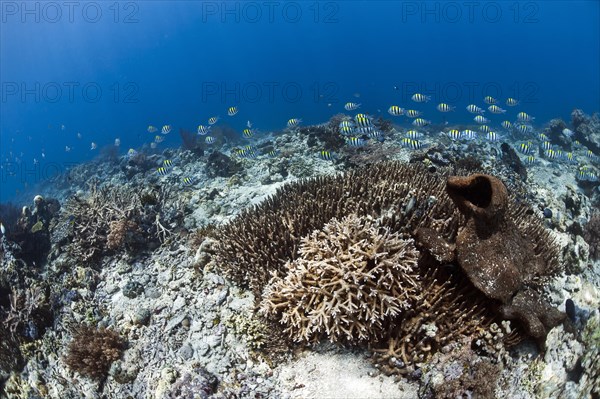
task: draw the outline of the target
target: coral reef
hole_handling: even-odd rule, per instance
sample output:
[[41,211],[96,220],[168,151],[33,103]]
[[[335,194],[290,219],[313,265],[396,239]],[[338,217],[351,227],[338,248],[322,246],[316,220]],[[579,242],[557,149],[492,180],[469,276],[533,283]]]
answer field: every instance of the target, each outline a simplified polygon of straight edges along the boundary
[[596,154],[600,154],[600,114],[596,113],[592,116],[586,115],[581,109],[575,109],[571,114],[572,122],[575,132],[575,138],[588,147]]
[[422,377],[423,383],[419,397],[449,398],[449,399],[469,397],[478,398],[496,398],[495,390],[500,374],[500,366],[480,357],[472,351],[466,341],[459,348],[446,353],[437,354],[431,361]]
[[[552,238],[524,205],[515,204],[502,182],[490,176],[450,177],[446,183],[443,175],[429,173],[419,166],[390,162],[354,170],[341,175],[315,178],[284,186],[272,197],[240,215],[217,232],[218,243],[217,256],[226,274],[239,284],[251,288],[258,295],[264,294],[263,313],[280,318],[285,330],[297,341],[314,341],[326,336],[329,340],[354,343],[372,339],[377,361],[387,371],[421,363],[450,341],[466,336],[474,340],[484,336],[492,324],[506,318],[521,321],[526,329],[514,328],[503,340],[508,346],[530,334],[542,343],[548,330],[562,321],[564,315],[544,302],[538,292],[546,277],[557,271],[556,252]],[[369,287],[361,274],[378,264],[375,260],[367,261],[367,253],[376,254],[369,246],[384,248],[366,220],[377,220],[377,234],[389,234],[392,240],[415,238],[421,251],[408,252],[418,257],[418,274],[410,269],[394,276],[396,282],[392,286],[406,287],[408,298],[417,283],[419,295],[398,307],[382,320],[381,311],[365,316],[381,298],[402,297],[382,283],[369,294],[363,290]],[[347,215],[354,215],[353,228],[332,221],[333,217],[343,221]],[[381,261],[397,253],[383,248]],[[359,225],[371,233],[364,237],[356,233]],[[400,257],[391,262],[397,267],[407,260]],[[271,285],[264,289],[271,277]]]
[[106,186],[100,187],[93,182],[88,193],[81,196],[77,195],[69,199],[65,207],[65,217],[72,226],[68,234],[72,237],[71,243],[67,246],[67,251],[76,259],[85,263],[98,261],[106,251],[130,250],[163,238],[166,230],[160,222],[160,211],[165,195],[159,190],[148,190],[125,187]]
[[583,235],[584,239],[589,245],[589,253],[591,258],[595,260],[600,260],[600,213],[595,213],[590,219],[584,227]]
[[212,151],[208,157],[207,163],[205,168],[208,176],[213,177],[230,177],[242,170],[242,165],[238,162],[232,158],[218,151]]
[[298,259],[285,265],[289,271],[284,280],[276,276],[265,290],[261,312],[265,315],[280,319],[290,337],[296,341],[316,342],[325,337],[333,342],[340,341],[354,343],[367,340],[374,342],[380,338],[392,320],[404,310],[411,307],[418,292],[416,267],[419,255],[411,239],[403,239],[397,234],[391,234],[388,228],[382,228],[380,233],[376,222],[350,215],[339,221],[335,219],[302,240]]
[[580,382],[580,387],[583,387],[583,394],[590,395],[594,398],[600,397],[600,311],[595,311],[588,321],[582,334],[582,341],[585,349],[583,358],[581,364],[583,371]]
[[124,342],[117,332],[106,329],[99,329],[86,325],[80,325],[75,329],[72,340],[67,349],[67,353],[64,359],[65,363],[73,370],[82,375],[95,379],[103,379],[107,374],[111,364],[120,358],[124,349]]

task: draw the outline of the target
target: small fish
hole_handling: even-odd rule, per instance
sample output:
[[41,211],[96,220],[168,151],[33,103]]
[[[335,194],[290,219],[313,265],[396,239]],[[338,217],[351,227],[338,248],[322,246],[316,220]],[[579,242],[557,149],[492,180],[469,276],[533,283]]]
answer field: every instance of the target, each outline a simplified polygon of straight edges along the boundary
[[210,125],[214,125],[219,120],[219,116],[215,116],[210,118],[209,117],[208,124]]
[[445,103],[441,103],[436,106],[437,110],[441,112],[447,112],[454,111],[456,107],[452,106],[451,106]]
[[354,119],[357,126],[362,127],[371,126],[372,124],[371,118],[367,115],[360,113],[356,115]]
[[548,141],[548,137],[543,133],[539,133],[538,135],[538,139],[542,141]]
[[416,93],[410,98],[415,102],[421,103],[424,102],[428,102],[430,99],[431,101],[431,96],[427,96],[420,93]]
[[119,147],[121,143],[121,142],[120,138],[116,138],[114,141],[114,145],[117,147]]
[[205,143],[210,145],[211,144],[215,143],[216,140],[215,137],[211,136],[206,136],[205,141]]
[[241,158],[248,158],[253,159],[257,157],[258,156],[258,152],[256,150],[253,146],[248,146],[246,147],[241,149],[237,149],[235,152],[236,155]]
[[161,134],[167,134],[171,132],[172,128],[172,126],[170,125],[164,125],[161,130]]
[[522,124],[518,124],[516,127],[518,132],[519,132],[524,135],[527,134],[531,133],[533,131],[533,127],[530,125]]
[[491,129],[488,125],[480,125],[479,127],[479,131],[483,133],[488,133],[492,130]]
[[401,145],[404,147],[409,148],[415,150],[419,149],[423,147],[423,143],[421,141],[408,138],[403,138],[401,141]]
[[202,125],[198,125],[197,132],[200,135],[204,135],[208,134],[211,128],[210,126]]
[[525,159],[525,163],[528,165],[532,165],[536,163],[536,160],[534,156],[532,155],[528,155]]
[[237,106],[231,106],[233,107],[229,107],[227,112],[228,116],[233,116],[237,114],[238,113],[238,109]]
[[353,111],[357,109],[362,105],[357,103],[351,102],[349,102],[344,105],[344,109],[348,111]]
[[90,150],[95,150],[97,147],[97,145],[94,141],[93,143],[92,141]]
[[580,180],[594,182],[598,181],[598,174],[586,168],[585,169],[581,169],[578,171],[577,178]]
[[344,127],[340,127],[340,133],[343,135],[349,135],[354,134],[354,132],[355,128],[350,126],[342,126]]
[[156,143],[160,143],[164,141],[164,137],[162,136],[156,135],[155,138],[154,142]]
[[473,104],[471,104],[466,107],[466,108],[468,112],[475,114],[481,114],[485,112],[485,110]]
[[82,134],[79,132],[77,132],[77,137],[78,139],[82,139]]
[[370,125],[371,126],[358,127],[354,129],[354,132],[359,134],[360,135],[368,135],[373,133],[376,129],[374,126]]
[[281,151],[274,149],[272,150],[268,152],[267,151],[267,156],[268,156],[272,158],[276,157],[281,153],[279,152]]
[[65,146],[65,152],[70,152],[71,151],[71,147],[67,146]]
[[459,140],[461,137],[461,133],[459,130],[455,129],[451,129],[446,133],[451,139],[455,140]]
[[515,106],[519,104],[519,101],[513,98],[507,98],[506,103],[507,106]]
[[361,147],[365,145],[367,143],[366,142],[363,138],[357,137],[349,137],[345,139],[346,144],[347,144],[352,147]]
[[329,151],[325,150],[323,150],[319,152],[319,158],[324,159],[322,160],[330,161],[334,159],[334,155]]
[[254,135],[254,131],[251,129],[247,128],[243,130],[243,137],[248,139],[253,137]]
[[567,136],[565,137],[571,138],[574,134],[575,133],[571,130],[567,128],[566,128],[562,130],[563,135]]
[[159,130],[155,127],[156,126],[150,125],[147,127],[147,131],[152,134],[157,132]]
[[572,152],[566,152],[565,155],[565,159],[569,162],[575,162],[576,160]]
[[589,148],[586,152],[586,156],[590,159],[593,160],[595,160],[599,157],[593,153],[591,149],[590,151]]
[[552,143],[548,141],[545,141],[541,143],[542,150],[549,150],[553,148],[553,147]]
[[484,98],[484,102],[487,104],[496,104],[497,100],[491,96],[487,96]]
[[519,151],[525,155],[528,155],[532,153],[533,151],[533,147],[530,141],[526,143],[520,143],[519,147]]
[[490,105],[488,108],[489,111],[494,114],[499,114],[504,113],[507,111],[501,108],[496,105]]
[[414,110],[410,109],[412,110],[407,110],[405,111],[405,115],[411,118],[415,118],[420,116],[421,114],[421,112],[417,110]]
[[150,144],[150,148],[152,149],[156,149],[157,147],[157,143],[155,142],[151,142]]
[[166,168],[171,168],[173,165],[172,161],[167,159],[166,158],[163,162],[163,166]]
[[415,130],[410,130],[405,133],[405,134],[407,138],[414,139],[420,139],[424,136],[423,133],[419,132]]
[[388,108],[388,113],[392,115],[393,116],[399,116],[404,115],[405,111],[404,109],[396,105],[393,105]]
[[250,120],[248,120],[246,124],[246,127],[250,129],[252,128],[252,124]]
[[534,120],[535,118],[531,116],[524,112],[519,112],[517,115],[517,119],[521,122],[530,122]]
[[193,179],[192,179],[189,177],[183,177],[181,180],[182,184],[185,186],[189,186],[193,185]]
[[300,119],[296,118],[292,118],[288,120],[287,125],[288,128],[292,128],[297,126],[303,121]]
[[431,122],[427,120],[421,118],[417,118],[413,120],[412,125],[419,127],[423,127],[429,125]]
[[544,156],[549,159],[557,159],[559,156],[558,152],[551,148],[544,151]]
[[161,167],[157,168],[157,173],[162,176],[164,176],[168,174],[168,169],[164,167]]
[[468,129],[461,131],[461,139],[469,140],[473,140],[477,138],[477,134],[475,131]]
[[131,158],[132,157],[136,156],[139,153],[135,150],[136,149],[130,148],[127,153],[127,156]]
[[348,127],[354,128],[354,123],[350,120],[344,120],[339,124],[339,128]]
[[484,124],[489,123],[489,120],[481,115],[477,115],[473,118],[474,120],[474,121],[480,124]]
[[499,140],[499,137],[496,132],[492,131],[489,131],[486,136],[487,140],[493,142],[495,142]]
[[506,120],[502,122],[501,125],[504,129],[508,130],[512,129],[513,126],[511,122]]
[[382,142],[385,140],[385,136],[383,132],[379,130],[375,129],[368,133],[368,137],[377,141]]
[[0,233],[4,236],[6,234],[6,230],[2,222],[0,222]]

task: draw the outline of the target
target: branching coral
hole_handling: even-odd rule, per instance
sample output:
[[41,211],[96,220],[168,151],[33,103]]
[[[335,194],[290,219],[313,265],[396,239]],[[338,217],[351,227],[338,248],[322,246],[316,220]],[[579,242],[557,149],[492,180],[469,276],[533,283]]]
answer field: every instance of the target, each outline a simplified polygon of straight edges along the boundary
[[301,238],[315,230],[320,229],[333,218],[340,219],[354,213],[360,216],[381,217],[382,227],[389,227],[393,232],[409,233],[419,226],[426,225],[450,235],[457,225],[458,218],[451,201],[445,194],[445,183],[439,176],[430,175],[422,168],[390,162],[350,171],[342,175],[316,177],[284,186],[273,196],[256,206],[243,212],[236,218],[217,232],[220,262],[227,276],[242,286],[251,288],[258,297],[274,272],[283,278],[287,272],[286,262],[297,257]]
[[584,229],[584,240],[589,244],[589,249],[590,257],[595,260],[600,260],[600,213],[595,213],[590,219],[586,225]]
[[65,215],[71,220],[73,239],[68,248],[70,253],[81,262],[96,261],[102,256],[105,250],[130,249],[137,243],[146,242],[157,238],[155,220],[162,204],[160,193],[153,193],[128,187],[105,186],[100,188],[93,182],[87,195],[81,197],[77,196],[71,198],[66,205]]
[[[279,319],[287,333],[297,341],[314,341],[324,337],[353,344],[367,341],[377,354],[376,360],[390,371],[426,361],[433,352],[462,337],[483,341],[493,333],[491,325],[500,325],[503,319],[517,319],[516,327],[499,341],[507,346],[529,335],[543,342],[549,329],[560,323],[564,315],[540,299],[539,288],[558,267],[557,254],[553,239],[527,207],[516,203],[500,180],[488,175],[448,178],[444,175],[430,173],[418,166],[392,162],[372,165],[335,176],[318,177],[284,186],[273,197],[244,212],[217,232],[217,262],[229,277],[242,286],[249,287],[260,297],[269,280],[273,279],[265,291],[262,312]],[[417,250],[405,248],[418,259],[418,267],[394,275],[395,284],[379,284],[371,297],[368,285],[360,278],[389,255],[398,266],[403,261],[393,258],[399,246],[385,247],[378,235],[386,235],[386,241],[414,239]],[[359,226],[370,233],[365,236],[340,225]],[[369,245],[383,250],[381,258],[368,251]],[[374,297],[386,305],[373,311]],[[498,350],[496,343],[489,349]],[[390,313],[381,310],[387,306]]]
[[93,327],[85,325],[81,325],[74,332],[73,339],[68,347],[66,356],[64,360],[67,365],[73,370],[85,376],[97,379],[105,378],[112,362],[120,358],[124,348],[124,342],[117,332],[106,329],[97,329]]
[[391,320],[412,305],[411,300],[417,294],[416,269],[419,254],[411,239],[403,239],[397,233],[393,235],[387,227],[380,230],[374,221],[351,215],[339,221],[334,219],[320,231],[316,231],[303,239],[299,252],[300,257],[286,265],[289,271],[285,278],[275,277],[265,291],[262,309],[262,314],[280,317],[286,331],[294,340],[317,341],[325,335],[332,341],[356,342],[366,340],[375,341],[381,337]]

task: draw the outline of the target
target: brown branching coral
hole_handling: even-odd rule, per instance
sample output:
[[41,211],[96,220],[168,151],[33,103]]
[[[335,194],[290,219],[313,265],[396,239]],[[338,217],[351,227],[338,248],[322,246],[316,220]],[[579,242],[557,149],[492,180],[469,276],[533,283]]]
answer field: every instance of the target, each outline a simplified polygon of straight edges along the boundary
[[585,225],[583,238],[589,244],[589,249],[590,257],[595,260],[600,260],[600,213],[595,213],[590,219],[586,225]]
[[[318,177],[284,186],[273,197],[244,212],[217,232],[217,257],[227,276],[242,286],[250,287],[259,298],[271,277],[274,283],[265,292],[266,303],[261,309],[281,319],[284,327],[299,342],[321,337],[355,343],[366,337],[377,354],[376,359],[391,369],[421,363],[447,343],[463,337],[475,340],[488,335],[491,326],[500,324],[503,319],[517,319],[525,328],[514,328],[502,341],[508,346],[529,334],[542,342],[548,330],[559,323],[564,315],[544,302],[537,291],[546,277],[558,268],[554,242],[539,220],[530,214],[525,205],[517,205],[500,181],[490,176],[477,175],[467,178],[452,178],[428,172],[419,166],[392,162],[372,165],[335,176]],[[331,313],[326,318],[319,314],[334,302],[326,298],[323,283],[334,291],[340,288],[334,281],[343,275],[345,284],[353,280],[355,264],[361,265],[362,257],[331,247],[340,231],[323,228],[333,219],[342,220],[349,215],[364,221],[377,220],[378,232],[415,240],[419,255],[416,283],[418,292],[388,319],[379,319],[384,332],[375,330],[364,333],[364,323],[352,313],[345,315],[343,329]],[[347,310],[354,310],[354,296],[346,295]],[[344,262],[330,263],[324,259],[335,258],[344,253]],[[366,296],[358,306],[370,306]],[[346,273],[336,271],[332,266],[344,267]],[[401,286],[412,287],[403,280]],[[310,317],[318,321],[310,325]],[[308,247],[320,250],[309,252]],[[320,251],[330,255],[317,255]]]
[[[373,345],[376,361],[384,372],[392,373],[407,366],[422,364],[443,347],[451,343],[470,337],[474,339],[483,336],[495,319],[481,295],[464,277],[448,274],[442,269],[430,269],[424,273],[421,280],[419,294],[413,299],[414,306],[395,321],[394,325],[388,333],[388,339],[385,347]],[[403,370],[410,371],[410,367]]]
[[124,342],[117,332],[106,329],[97,329],[93,327],[85,325],[81,325],[74,332],[73,339],[68,347],[65,362],[71,369],[85,376],[96,379],[102,379],[106,376],[112,362],[119,359],[124,349]]
[[265,291],[262,312],[268,316],[277,316],[292,339],[313,342],[326,336],[332,341],[356,342],[367,340],[377,341],[391,321],[404,310],[412,306],[411,300],[417,295],[416,270],[419,254],[411,239],[404,239],[385,228],[380,232],[375,222],[352,215],[339,221],[334,219],[320,231],[316,231],[302,240],[299,258],[285,265],[290,270],[284,279],[275,277]]
[[259,296],[274,272],[283,278],[287,272],[284,263],[297,257],[301,238],[315,230],[321,228],[333,218],[341,219],[348,215],[381,217],[381,227],[389,227],[395,232],[410,232],[422,224],[435,228],[450,235],[457,225],[457,218],[453,218],[454,207],[444,191],[444,181],[437,176],[428,174],[423,168],[392,162],[372,165],[366,168],[352,170],[342,175],[316,177],[287,185],[279,189],[276,194],[255,207],[244,211],[236,218],[217,232],[216,237],[219,242],[219,258],[226,275],[240,285],[251,289]]

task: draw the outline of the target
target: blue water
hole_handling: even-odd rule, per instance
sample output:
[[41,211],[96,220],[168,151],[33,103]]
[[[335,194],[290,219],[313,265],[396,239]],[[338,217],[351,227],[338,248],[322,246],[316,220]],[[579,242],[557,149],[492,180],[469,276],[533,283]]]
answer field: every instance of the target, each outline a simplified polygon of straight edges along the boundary
[[[324,122],[348,101],[362,103],[361,111],[376,115],[385,112],[391,104],[420,109],[435,123],[443,119],[434,106],[442,100],[456,106],[457,112],[444,115],[450,123],[472,121],[464,106],[474,103],[484,107],[483,96],[491,95],[503,101],[508,97],[518,98],[521,105],[506,116],[513,119],[518,111],[527,111],[539,126],[553,118],[569,119],[573,107],[589,113],[600,111],[600,10],[598,1],[480,2],[345,1],[299,2],[174,1],[112,2],[3,2],[1,6],[0,57],[1,104],[0,119],[0,202],[8,200],[75,163],[93,159],[104,146],[113,146],[115,138],[121,139],[120,154],[152,141],[154,134],[147,133],[147,126],[173,125],[173,130],[158,147],[180,146],[178,131],[181,127],[193,130],[213,115],[241,132],[248,119],[262,131],[282,130],[290,117],[302,118],[304,124]],[[417,91],[434,98],[427,104],[411,104],[410,96]],[[239,114],[227,117],[227,106],[238,105]],[[97,143],[97,150],[90,150],[91,142]]]

